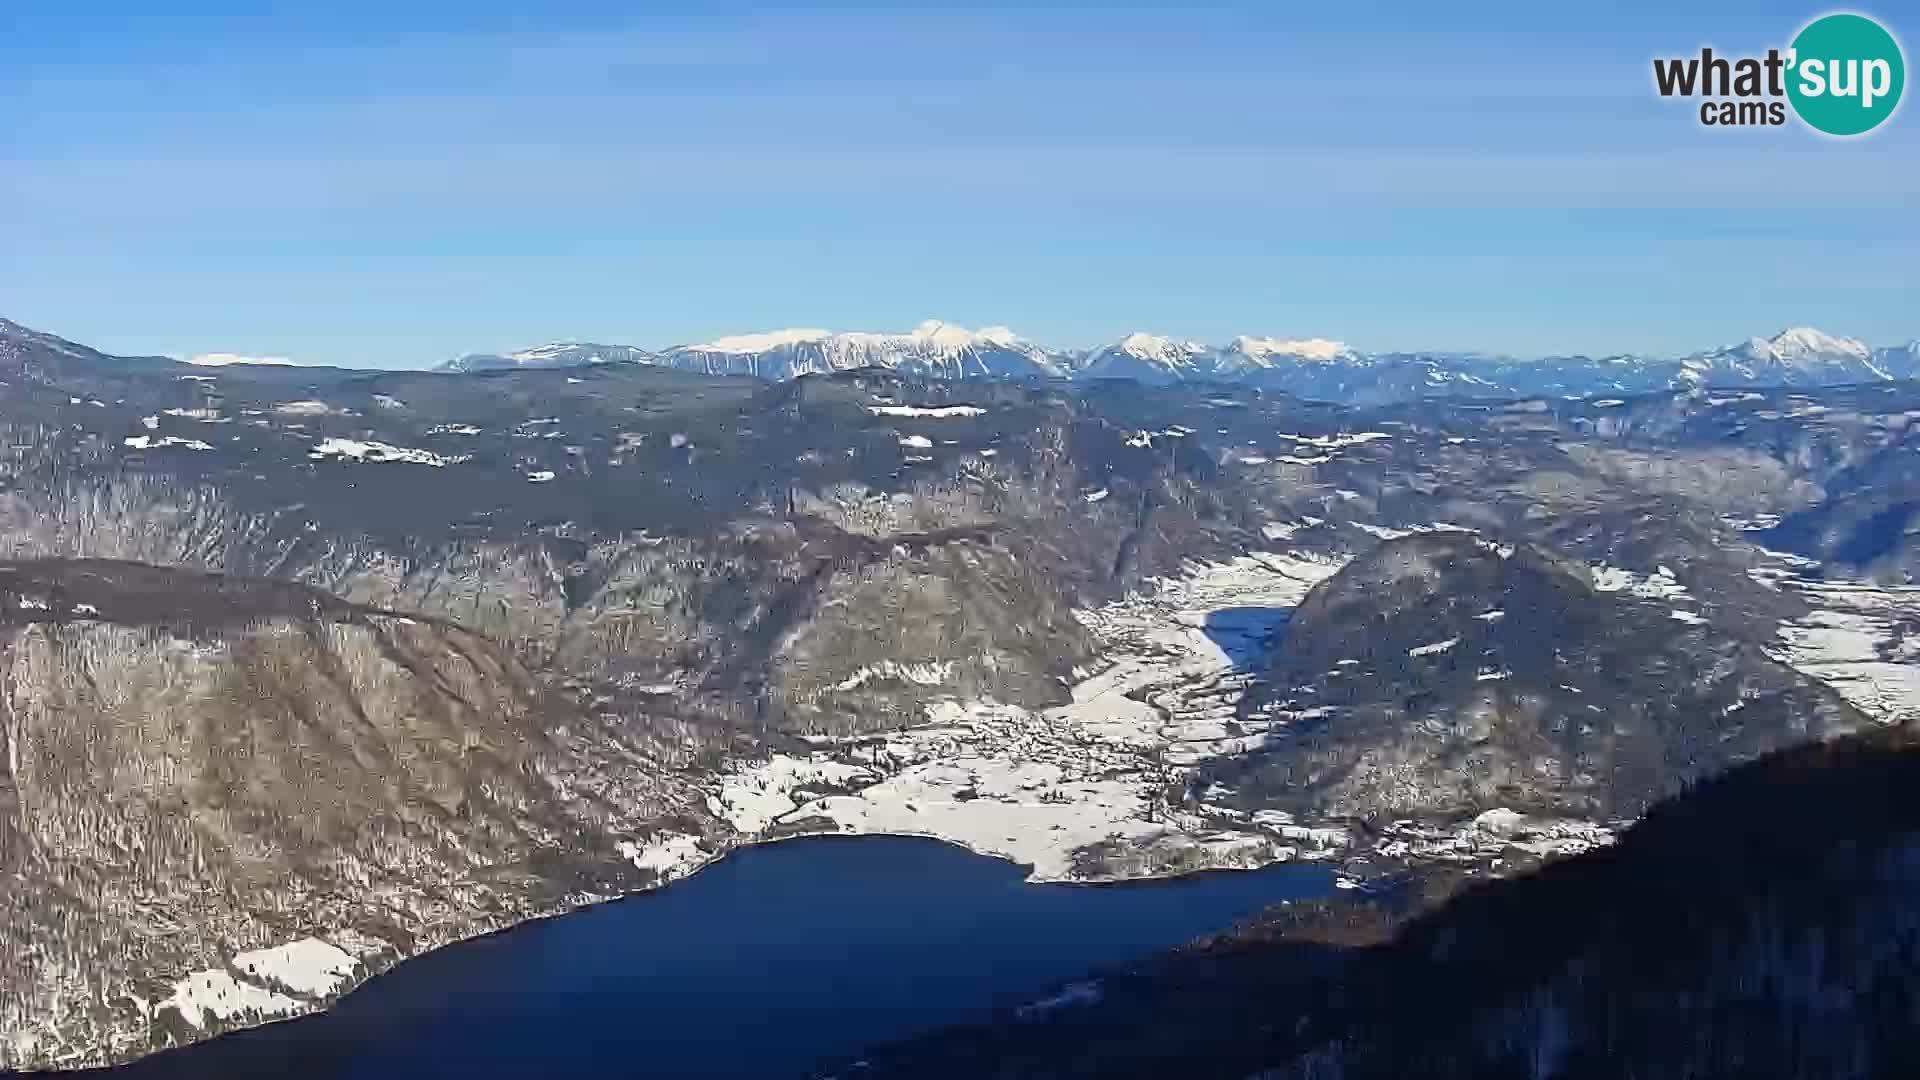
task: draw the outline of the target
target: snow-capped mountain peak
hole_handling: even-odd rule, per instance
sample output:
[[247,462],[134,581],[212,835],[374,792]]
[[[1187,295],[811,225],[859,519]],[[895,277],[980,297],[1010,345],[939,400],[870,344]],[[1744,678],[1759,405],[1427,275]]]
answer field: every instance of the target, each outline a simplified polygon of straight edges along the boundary
[[[598,347],[589,344],[573,342],[556,342],[506,354],[506,358],[528,365],[538,365],[571,355],[577,350],[592,350]],[[597,357],[586,359],[588,363],[599,362]]]
[[817,328],[793,328],[723,337],[707,343],[680,347],[690,351],[741,355],[770,352],[785,348],[813,345],[841,354],[881,353],[891,348],[926,351],[951,356],[982,347],[1013,347],[1021,341],[1009,328],[999,326],[971,330],[937,320],[927,320],[905,333],[838,332]]
[[1801,326],[1785,329],[1770,339],[1753,338],[1745,347],[1754,356],[1768,356],[1780,362],[1798,363],[1817,362],[1830,362],[1837,358],[1865,360],[1871,357],[1872,349],[1858,339],[1837,337],[1810,327]]
[[1682,380],[1696,385],[1750,383],[1797,385],[1887,380],[1894,377],[1883,363],[1876,361],[1874,350],[1857,339],[1834,336],[1810,327],[1796,326],[1781,331],[1770,338],[1755,337],[1746,341],[1689,357],[1680,362]]
[[708,343],[675,347],[660,354],[659,363],[714,373],[750,374],[778,378],[863,367],[883,367],[946,377],[1059,375],[1065,370],[1047,349],[1023,340],[1003,325],[974,330],[930,319],[903,333],[837,332],[816,328],[790,329],[726,337]]
[[1205,351],[1205,346],[1191,342],[1178,341],[1169,337],[1136,331],[1127,335],[1115,347],[1135,357],[1173,362]]
[[1286,339],[1242,335],[1234,338],[1227,351],[1259,361],[1270,361],[1274,358],[1323,362],[1354,359],[1358,354],[1346,343],[1322,338]]
[[679,347],[690,350],[737,355],[759,353],[792,346],[822,342],[836,336],[830,331],[818,328],[788,328],[773,331],[725,336],[703,344]]
[[1203,344],[1142,332],[1133,332],[1114,343],[1095,350],[1087,356],[1084,371],[1090,376],[1102,378],[1133,378],[1148,381],[1178,380],[1202,373],[1211,366],[1211,350]]
[[609,363],[650,363],[653,355],[644,350],[629,346],[605,345],[586,342],[556,342],[503,354],[482,353],[465,355],[441,365],[440,370],[457,372],[472,371],[554,368],[588,366]]
[[1011,330],[1003,326],[993,326],[972,330],[935,320],[928,320],[921,323],[906,336],[934,347],[956,351],[985,346],[1012,346],[1020,340]]

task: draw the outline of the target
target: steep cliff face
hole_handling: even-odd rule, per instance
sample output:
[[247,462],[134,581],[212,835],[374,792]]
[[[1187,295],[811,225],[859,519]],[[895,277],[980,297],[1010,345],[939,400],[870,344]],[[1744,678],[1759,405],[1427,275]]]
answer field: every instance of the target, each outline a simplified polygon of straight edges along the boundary
[[[0,868],[10,880],[0,941],[0,1054],[15,1062],[116,1056],[307,1008],[402,955],[650,879],[617,845],[644,842],[661,818],[698,808],[642,732],[594,722],[542,689],[514,657],[451,623],[371,610],[295,584],[213,576],[129,563],[83,560],[0,564]],[[249,977],[239,956],[260,949],[265,973]],[[618,779],[591,791],[596,773]]]
[[[1060,698],[1060,676],[1088,658],[1084,629],[1067,614],[1085,598],[1106,595],[1114,553],[1135,525],[1125,518],[1008,514],[991,525],[943,524],[943,493],[927,491],[898,501],[916,517],[886,531],[852,532],[819,519],[744,516],[716,534],[660,537],[638,532],[574,540],[544,536],[472,536],[411,542],[319,529],[293,531],[269,515],[243,513],[214,485],[173,486],[135,475],[77,479],[0,494],[0,552],[14,557],[106,557],[299,580],[360,603],[452,620],[488,636],[543,673],[631,702],[674,695],[673,703],[728,729],[819,732],[904,723],[931,690],[1043,705]],[[950,675],[926,686],[859,676],[882,661],[943,665]],[[1176,519],[1145,557],[1169,564],[1182,527]],[[835,688],[851,680],[861,708],[835,705]]]

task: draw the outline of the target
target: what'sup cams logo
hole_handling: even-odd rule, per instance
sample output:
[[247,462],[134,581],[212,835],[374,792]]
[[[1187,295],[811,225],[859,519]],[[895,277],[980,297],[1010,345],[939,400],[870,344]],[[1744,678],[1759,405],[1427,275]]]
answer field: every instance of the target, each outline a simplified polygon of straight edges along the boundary
[[1819,17],[1802,28],[1785,50],[1769,49],[1764,57],[1723,57],[1704,47],[1697,56],[1653,59],[1654,84],[1662,98],[1700,98],[1699,123],[1711,127],[1781,126],[1787,122],[1788,109],[1808,126],[1829,136],[1860,136],[1880,126],[1896,112],[1904,86],[1904,57],[1896,38],[1876,21],[1858,14],[1838,13]]

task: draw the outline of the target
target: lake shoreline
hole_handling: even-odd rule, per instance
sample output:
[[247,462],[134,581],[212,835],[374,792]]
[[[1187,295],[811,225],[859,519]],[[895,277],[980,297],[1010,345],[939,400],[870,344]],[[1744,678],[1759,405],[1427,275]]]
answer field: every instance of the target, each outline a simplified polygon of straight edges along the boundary
[[[340,994],[303,1013],[235,1029],[187,1045],[162,1049],[97,1075],[144,1078],[233,1075],[212,1059],[247,1058],[243,1071],[265,1068],[260,1058],[318,1056],[339,1054],[338,1037],[342,1031],[400,1034],[409,1021],[405,1015],[385,1016],[364,997],[391,998],[438,977],[437,972],[488,963],[488,958],[532,949],[538,939],[575,937],[598,924],[641,927],[677,917],[694,901],[691,890],[739,904],[738,882],[780,867],[803,882],[833,875],[835,866],[857,865],[873,889],[912,893],[915,866],[933,865],[962,880],[1000,882],[986,907],[1017,897],[1045,908],[1056,903],[1106,905],[1105,897],[1126,897],[1112,906],[1183,907],[1175,897],[1216,893],[1256,895],[1271,891],[1271,902],[1333,893],[1330,867],[1325,882],[1312,887],[1310,872],[1262,881],[1258,871],[1077,882],[1026,881],[1021,866],[1001,857],[978,853],[946,837],[809,834],[734,843],[673,882],[524,919],[399,958],[368,972]],[[1142,952],[1177,945],[1272,905],[1263,899],[1150,946]],[[1053,973],[1063,980],[1136,954],[1131,952]],[[487,988],[456,979],[457,993],[497,994],[508,988],[503,982]],[[948,896],[931,896],[920,903],[950,904]],[[884,865],[895,857],[907,862],[897,872]],[[895,927],[910,948],[914,935]],[[719,949],[725,935],[715,935],[712,948]],[[653,901],[644,907],[615,901]],[[295,1075],[335,1075],[323,1070]],[[1045,888],[1058,883],[1081,888]]]

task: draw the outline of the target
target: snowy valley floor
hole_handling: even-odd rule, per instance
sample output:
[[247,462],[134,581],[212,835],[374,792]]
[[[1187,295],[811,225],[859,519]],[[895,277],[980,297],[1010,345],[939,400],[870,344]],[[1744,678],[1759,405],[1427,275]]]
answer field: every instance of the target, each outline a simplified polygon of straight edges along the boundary
[[1032,880],[1092,880],[1157,876],[1217,867],[1252,867],[1332,849],[1338,838],[1277,820],[1238,826],[1202,805],[1198,811],[1168,808],[1159,794],[1181,780],[1184,767],[1206,758],[1256,749],[1285,718],[1268,725],[1235,721],[1236,704],[1253,677],[1243,671],[1312,586],[1339,569],[1337,561],[1256,554],[1220,564],[1198,566],[1154,590],[1080,614],[1102,643],[1105,666],[1072,687],[1072,703],[1036,712],[992,701],[944,702],[932,708],[928,724],[875,742],[825,743],[808,758],[784,757],[723,777],[709,807],[749,837],[777,829],[926,835],[1029,866]]

